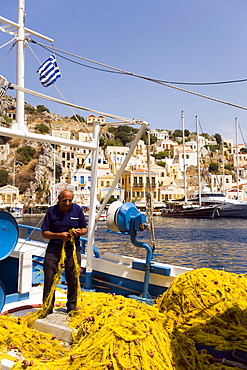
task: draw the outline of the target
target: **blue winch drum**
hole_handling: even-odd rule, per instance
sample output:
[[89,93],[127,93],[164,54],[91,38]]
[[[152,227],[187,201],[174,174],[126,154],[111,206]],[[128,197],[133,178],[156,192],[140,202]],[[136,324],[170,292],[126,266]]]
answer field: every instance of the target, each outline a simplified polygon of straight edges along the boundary
[[17,244],[19,233],[18,225],[14,217],[9,213],[5,211],[0,211],[0,260],[2,260],[9,256],[12,252]]

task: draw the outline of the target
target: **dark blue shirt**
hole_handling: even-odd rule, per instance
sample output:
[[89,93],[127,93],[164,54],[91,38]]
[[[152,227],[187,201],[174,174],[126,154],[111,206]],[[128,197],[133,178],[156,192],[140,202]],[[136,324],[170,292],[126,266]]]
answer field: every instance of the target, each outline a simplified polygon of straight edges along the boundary
[[[72,228],[87,228],[87,223],[84,214],[80,206],[76,204],[72,203],[71,207],[67,213],[62,212],[59,208],[59,205],[57,204],[49,208],[44,219],[41,227],[42,231],[50,231],[56,233],[68,232]],[[50,239],[49,244],[48,242],[48,247],[57,246],[62,247],[63,241],[60,239]],[[80,244],[79,237],[75,238],[75,244],[78,249]],[[72,244],[68,241],[66,244],[67,247],[72,246]]]

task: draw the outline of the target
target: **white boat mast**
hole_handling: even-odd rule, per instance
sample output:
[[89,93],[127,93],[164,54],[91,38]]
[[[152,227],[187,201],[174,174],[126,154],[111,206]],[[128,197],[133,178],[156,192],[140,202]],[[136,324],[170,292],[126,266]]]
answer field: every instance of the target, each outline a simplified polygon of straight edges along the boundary
[[187,186],[186,169],[186,165],[185,148],[185,141],[184,124],[184,113],[182,110],[181,114],[182,120],[182,126],[183,142],[183,158],[184,180],[184,193],[185,203],[187,203]]
[[236,156],[237,172],[236,170],[237,176],[236,174],[237,178],[237,198],[239,201],[239,161],[238,144],[238,119],[236,116],[235,121],[236,138]]
[[196,130],[197,146],[197,161],[198,177],[198,196],[199,206],[201,206],[201,188],[200,171],[200,158],[199,143],[198,126],[198,116],[196,116]]

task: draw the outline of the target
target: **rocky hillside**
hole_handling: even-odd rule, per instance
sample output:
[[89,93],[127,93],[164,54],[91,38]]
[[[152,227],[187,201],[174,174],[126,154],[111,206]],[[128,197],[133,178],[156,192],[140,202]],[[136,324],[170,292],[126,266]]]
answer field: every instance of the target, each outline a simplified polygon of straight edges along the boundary
[[[2,160],[0,170],[9,171],[8,183],[18,186],[20,193],[24,195],[24,203],[27,207],[37,203],[47,203],[49,195],[49,188],[53,181],[54,168],[53,147],[48,143],[41,144],[41,143],[8,138],[0,136],[0,144],[9,144],[9,153],[6,161]],[[77,138],[79,130],[86,132],[88,131],[85,123],[78,122],[67,117],[64,118],[58,114],[51,113],[45,108],[42,112],[42,109],[38,110],[37,107],[33,107],[29,104],[25,102],[25,117],[29,131],[41,133],[36,127],[42,127],[48,130],[58,128],[69,129],[73,138]],[[8,117],[8,113],[15,111],[16,107],[16,100],[11,96],[7,95],[0,101],[0,125],[7,127],[12,126],[12,119]],[[60,160],[57,155],[56,161],[56,165],[61,165]]]

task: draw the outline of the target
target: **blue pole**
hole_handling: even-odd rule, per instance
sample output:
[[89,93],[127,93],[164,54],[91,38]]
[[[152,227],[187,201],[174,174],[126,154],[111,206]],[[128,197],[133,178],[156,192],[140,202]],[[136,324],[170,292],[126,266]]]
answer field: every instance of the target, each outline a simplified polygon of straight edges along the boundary
[[146,261],[145,272],[144,282],[143,289],[142,297],[145,298],[149,298],[148,288],[150,277],[151,267],[151,263],[153,256],[153,251],[149,244],[141,242],[139,242],[136,240],[135,236],[131,236],[131,243],[137,247],[141,247],[146,249],[147,251]]

